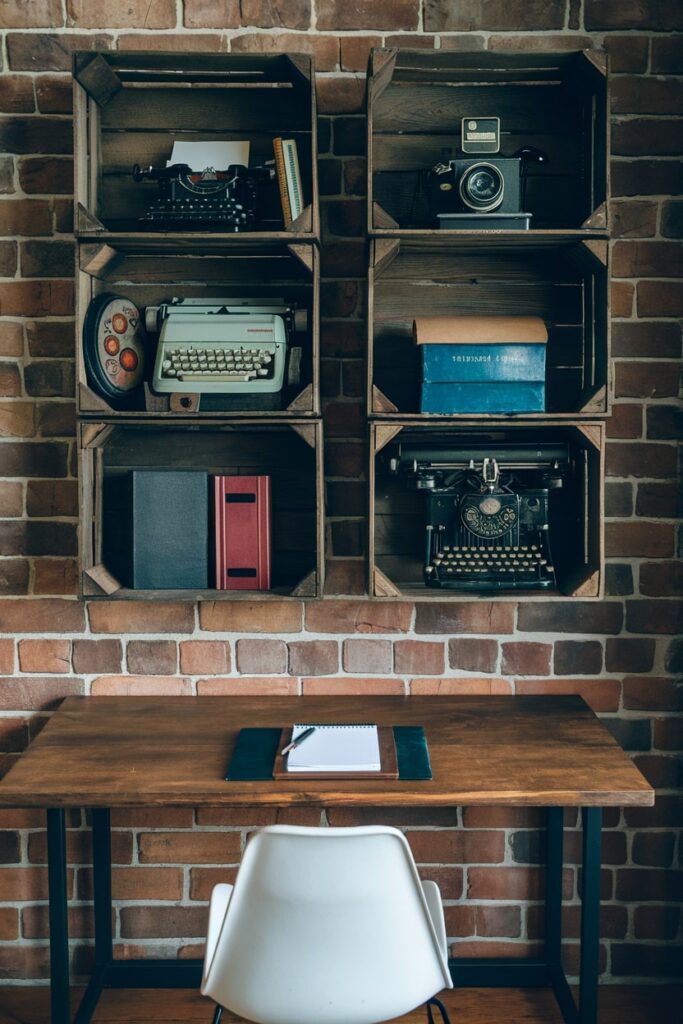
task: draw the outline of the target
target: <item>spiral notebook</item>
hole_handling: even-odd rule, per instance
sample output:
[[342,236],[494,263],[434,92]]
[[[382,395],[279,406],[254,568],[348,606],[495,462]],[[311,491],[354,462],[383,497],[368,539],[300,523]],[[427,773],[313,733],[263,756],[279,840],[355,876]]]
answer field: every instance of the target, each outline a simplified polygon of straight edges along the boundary
[[[315,725],[315,732],[290,752],[287,758],[287,768],[288,772],[333,771],[348,772],[379,771],[381,766],[377,725],[371,724],[339,725]],[[293,742],[310,726],[303,724],[294,724],[292,735]]]
[[315,726],[315,732],[284,757],[279,753],[275,760],[273,776],[277,778],[308,777],[398,777],[395,746],[391,728],[368,723],[298,723],[288,730],[283,730],[281,738],[281,749],[311,726]]

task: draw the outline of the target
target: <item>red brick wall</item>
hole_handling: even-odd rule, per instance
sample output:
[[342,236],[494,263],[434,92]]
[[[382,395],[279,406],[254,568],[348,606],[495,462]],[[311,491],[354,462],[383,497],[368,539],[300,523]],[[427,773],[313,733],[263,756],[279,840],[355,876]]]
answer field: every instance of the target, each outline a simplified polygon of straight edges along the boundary
[[[683,295],[680,279],[683,201],[668,198],[681,185],[681,127],[674,117],[683,97],[683,18],[680,7],[657,0],[423,0],[184,0],[129,1],[37,0],[29,4],[0,0],[4,69],[0,89],[0,396],[0,707],[0,735],[6,767],[40,729],[58,697],[72,693],[581,692],[660,791],[655,809],[608,812],[604,851],[602,968],[609,979],[674,976],[683,889],[680,780],[683,700],[674,676],[683,666],[676,518],[682,503],[675,479],[680,412],[675,408]],[[361,236],[363,173],[362,76],[369,46],[381,44],[476,49],[607,47],[613,68],[614,412],[608,427],[607,542],[609,595],[603,603],[369,604],[357,596],[321,604],[218,605],[82,604],[76,600],[76,494],[74,448],[71,193],[70,51],[76,47],[230,50],[311,50],[318,62],[321,116],[321,180],[324,197],[323,375],[326,410],[331,593],[361,595],[364,497],[362,419],[364,242]],[[538,882],[539,818],[532,812],[469,808],[461,811],[371,816],[405,825],[417,857],[442,884],[450,935],[460,951],[524,953],[538,941],[541,927]],[[238,862],[246,828],[272,819],[271,814],[171,810],[115,816],[117,944],[137,953],[193,955],[201,944],[210,885]],[[40,815],[0,811],[0,978],[29,979],[46,976],[45,838]],[[81,902],[89,893],[85,821],[73,815],[71,895]],[[76,901],[71,925],[78,965],[88,958],[89,916]],[[567,869],[569,965],[576,966],[576,867]],[[358,817],[336,811],[329,821],[347,824]],[[575,858],[579,833],[570,831],[569,848]]]

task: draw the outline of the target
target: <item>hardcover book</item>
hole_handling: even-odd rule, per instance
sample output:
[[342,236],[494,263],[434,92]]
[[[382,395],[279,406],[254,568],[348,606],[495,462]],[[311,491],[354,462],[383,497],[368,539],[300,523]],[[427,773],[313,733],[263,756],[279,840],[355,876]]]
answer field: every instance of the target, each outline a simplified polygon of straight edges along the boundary
[[207,589],[208,585],[208,479],[207,472],[190,470],[136,470],[121,474],[112,475],[105,479],[103,549],[104,564],[124,586],[134,589]]
[[303,193],[296,139],[284,139],[278,137],[273,140],[276,170],[285,226],[297,219],[302,212],[304,207]]
[[469,413],[507,413],[543,411],[545,407],[545,373],[547,330],[542,320],[536,317],[468,316],[441,316],[415,319],[413,329],[414,339],[420,350],[421,378],[420,408],[422,412],[438,414]]
[[216,590],[269,590],[271,583],[271,481],[269,476],[217,476],[212,479],[214,518],[214,561]]

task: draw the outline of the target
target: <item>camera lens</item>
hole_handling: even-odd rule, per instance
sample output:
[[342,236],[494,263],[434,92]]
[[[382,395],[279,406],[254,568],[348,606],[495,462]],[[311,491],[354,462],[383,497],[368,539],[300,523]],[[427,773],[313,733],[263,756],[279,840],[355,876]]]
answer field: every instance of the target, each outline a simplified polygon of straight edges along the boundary
[[475,163],[465,171],[460,180],[459,189],[461,198],[464,204],[476,212],[486,212],[494,209],[502,203],[504,188],[504,180],[501,172],[495,165],[483,162]]

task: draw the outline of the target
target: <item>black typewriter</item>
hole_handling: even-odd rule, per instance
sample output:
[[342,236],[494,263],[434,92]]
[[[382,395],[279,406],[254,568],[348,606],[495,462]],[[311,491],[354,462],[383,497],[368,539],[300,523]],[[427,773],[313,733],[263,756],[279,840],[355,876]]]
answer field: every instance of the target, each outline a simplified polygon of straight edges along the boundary
[[218,230],[232,232],[250,231],[258,228],[259,190],[262,185],[273,180],[274,171],[267,167],[246,168],[240,165],[232,165],[223,171],[207,168],[201,171],[194,171],[186,164],[174,164],[166,168],[142,168],[136,164],[133,169],[133,177],[136,182],[157,181],[159,190],[158,196],[139,221],[141,227],[153,230]]
[[480,447],[476,454],[470,451],[423,449],[403,445],[389,464],[393,472],[407,474],[414,488],[426,493],[424,581],[428,587],[469,591],[541,590],[557,586],[550,544],[549,513],[549,491],[562,486],[562,471],[568,460],[568,453],[563,446],[518,446],[507,450]]

